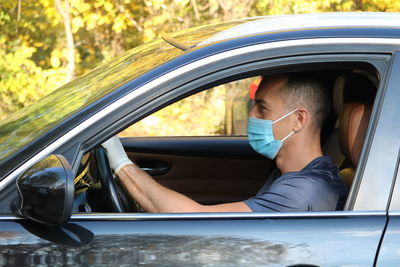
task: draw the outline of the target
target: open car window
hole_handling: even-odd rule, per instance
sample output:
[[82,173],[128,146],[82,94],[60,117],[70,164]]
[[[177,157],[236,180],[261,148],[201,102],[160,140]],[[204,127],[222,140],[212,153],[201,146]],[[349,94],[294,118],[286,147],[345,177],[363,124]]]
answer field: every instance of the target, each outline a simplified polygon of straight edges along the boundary
[[252,105],[251,93],[253,94],[260,80],[260,77],[253,77],[220,85],[187,97],[168,106],[154,113],[140,121],[134,124],[118,134],[121,137],[131,137],[138,136],[142,137],[157,136],[203,136],[226,135],[247,135],[247,119],[249,110]]
[[[245,200],[256,194],[276,167],[272,162],[252,152],[241,150],[247,142],[247,119],[249,111],[253,104],[252,98],[260,77],[256,76],[221,85],[208,89],[180,100],[156,112],[119,133],[129,157],[159,183],[171,189],[181,193],[202,204],[218,204]],[[376,76],[362,70],[337,70],[330,72],[320,72],[325,78],[331,99],[333,103],[331,112],[324,126],[322,140],[324,153],[331,156],[341,171],[341,175],[350,189],[357,168],[343,154],[340,147],[338,133],[340,114],[347,102],[361,101],[372,107],[374,100],[378,81]],[[91,192],[85,195],[92,199],[89,204],[76,201],[75,210],[84,212],[101,211],[108,211],[106,200],[99,201],[102,197],[102,186],[98,176],[97,162],[93,155],[90,166],[83,164],[79,176],[75,179],[77,192]],[[227,149],[224,139],[214,139],[218,137],[235,136],[240,138],[230,141],[234,148]],[[136,202],[124,197],[124,201],[129,205],[136,206]],[[80,193],[76,196],[84,202],[86,198]],[[342,96],[338,98],[337,91],[341,91]],[[334,106],[340,102],[339,108]],[[203,147],[213,147],[208,150]],[[118,194],[124,194],[122,189]]]

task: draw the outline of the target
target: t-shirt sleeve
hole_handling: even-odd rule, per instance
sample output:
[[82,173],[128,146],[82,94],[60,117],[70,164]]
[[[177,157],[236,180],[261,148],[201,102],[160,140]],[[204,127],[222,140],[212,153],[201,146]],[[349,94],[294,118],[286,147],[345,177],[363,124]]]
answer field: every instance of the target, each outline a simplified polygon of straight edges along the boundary
[[300,212],[322,210],[329,210],[336,207],[337,195],[333,196],[328,185],[320,179],[313,179],[312,177],[300,176],[296,176],[285,179],[277,179],[270,187],[260,194],[244,201],[245,204],[254,212]]

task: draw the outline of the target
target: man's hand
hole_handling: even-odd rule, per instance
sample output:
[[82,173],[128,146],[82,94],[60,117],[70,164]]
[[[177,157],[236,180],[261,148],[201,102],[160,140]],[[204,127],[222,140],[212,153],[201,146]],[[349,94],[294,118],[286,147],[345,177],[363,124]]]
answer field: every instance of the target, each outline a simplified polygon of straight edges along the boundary
[[129,164],[133,164],[131,160],[128,157],[122,145],[118,136],[114,136],[102,144],[102,146],[106,149],[110,166],[115,172],[116,174],[123,167]]

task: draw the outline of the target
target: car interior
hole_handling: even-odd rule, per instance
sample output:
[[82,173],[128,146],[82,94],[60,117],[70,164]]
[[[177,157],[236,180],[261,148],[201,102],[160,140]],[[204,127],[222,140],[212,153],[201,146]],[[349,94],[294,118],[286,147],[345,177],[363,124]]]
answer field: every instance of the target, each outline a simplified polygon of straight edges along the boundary
[[[159,183],[171,189],[179,192],[202,204],[217,204],[244,200],[255,195],[265,182],[268,177],[276,168],[273,162],[259,155],[249,146],[245,135],[195,136],[126,137],[121,139],[125,149],[130,159],[147,172]],[[331,68],[325,68],[314,67],[310,70],[326,84],[331,96],[331,112],[322,129],[321,138],[324,153],[331,156],[334,162],[340,170],[340,174],[349,190],[353,182],[367,130],[379,82],[379,73],[371,66],[354,64]],[[108,163],[105,151],[100,146],[84,155],[75,182],[75,191],[74,212],[143,212],[139,205],[125,193],[122,187],[114,179]]]

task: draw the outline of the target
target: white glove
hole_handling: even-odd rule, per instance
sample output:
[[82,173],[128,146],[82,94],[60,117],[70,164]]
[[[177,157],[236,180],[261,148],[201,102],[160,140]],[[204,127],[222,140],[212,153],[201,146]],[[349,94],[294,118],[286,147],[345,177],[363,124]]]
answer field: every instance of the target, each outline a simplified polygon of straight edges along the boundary
[[124,166],[129,164],[133,164],[133,163],[128,157],[122,145],[118,136],[115,136],[101,144],[106,149],[110,166],[114,171],[116,174]]

